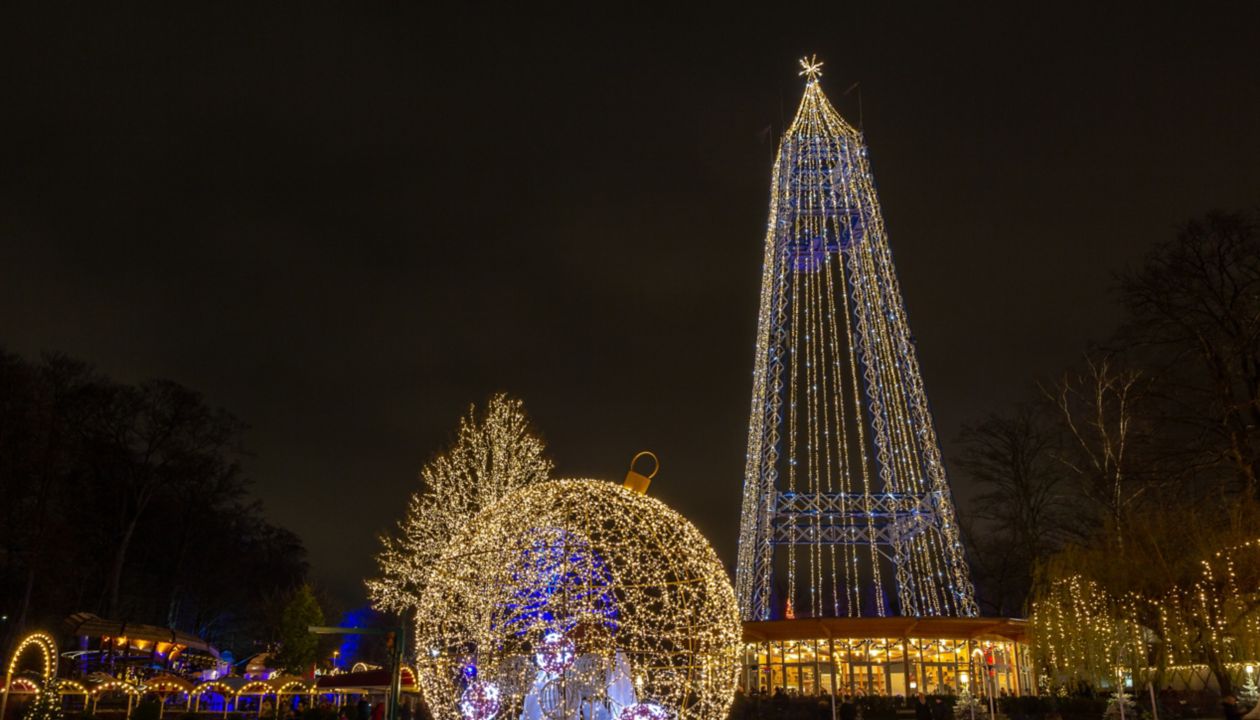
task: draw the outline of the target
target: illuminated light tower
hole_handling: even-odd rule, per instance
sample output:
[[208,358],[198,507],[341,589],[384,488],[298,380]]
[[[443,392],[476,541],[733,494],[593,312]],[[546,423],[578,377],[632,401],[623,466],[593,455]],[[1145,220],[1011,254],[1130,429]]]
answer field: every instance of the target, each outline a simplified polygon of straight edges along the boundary
[[940,451],[861,133],[839,117],[819,86],[821,64],[812,58],[800,61],[806,88],[795,117],[782,139],[774,169],[762,282],[736,584],[743,619],[757,622],[775,617],[977,616],[977,609]]

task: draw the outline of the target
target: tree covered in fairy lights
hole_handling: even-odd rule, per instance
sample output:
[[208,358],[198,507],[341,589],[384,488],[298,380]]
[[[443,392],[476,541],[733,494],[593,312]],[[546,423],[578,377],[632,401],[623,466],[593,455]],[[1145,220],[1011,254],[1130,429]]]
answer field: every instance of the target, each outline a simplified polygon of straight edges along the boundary
[[1107,533],[1114,541],[1105,545],[1069,547],[1043,565],[1031,604],[1031,642],[1039,662],[1058,683],[1081,682],[1097,688],[1114,683],[1117,675],[1129,674],[1135,685],[1162,684],[1169,669],[1190,665],[1207,667],[1224,693],[1229,693],[1241,678],[1244,666],[1260,657],[1260,538],[1256,537],[1257,508],[1247,503],[1231,512],[1222,514],[1177,506],[1162,512],[1149,508],[1121,531]]
[[414,610],[427,583],[433,564],[455,533],[483,508],[511,492],[526,485],[548,479],[554,465],[545,455],[545,446],[531,424],[521,400],[496,393],[480,413],[474,405],[460,421],[454,444],[427,463],[421,471],[421,488],[411,496],[406,515],[393,532],[381,538],[382,548],[376,557],[381,575],[366,582],[372,604],[380,610],[399,612]]
[[51,679],[43,684],[35,697],[27,706],[22,715],[22,720],[60,720],[64,717],[57,679]]

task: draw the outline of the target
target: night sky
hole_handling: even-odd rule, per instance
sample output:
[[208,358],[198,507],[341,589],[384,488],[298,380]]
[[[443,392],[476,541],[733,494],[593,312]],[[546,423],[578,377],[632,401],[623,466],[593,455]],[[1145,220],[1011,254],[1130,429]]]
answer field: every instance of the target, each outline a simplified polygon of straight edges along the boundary
[[812,52],[825,62],[822,86],[849,121],[863,124],[928,392],[946,448],[961,426],[1026,396],[1034,379],[1059,372],[1118,319],[1111,278],[1194,214],[1260,205],[1260,5],[1061,3],[977,7],[837,2],[786,9],[768,2],[745,10],[603,9],[491,11],[407,4],[207,3],[4,5],[0,27],[0,344],[26,355],[63,350],[124,381],[163,376],[197,389],[250,424],[248,470],[271,519],[299,533],[310,550],[314,578],[341,598],[359,598],[379,533],[395,522],[425,460],[444,444],[467,405],[501,389],[522,396],[563,475],[620,478],[633,452],[652,448],[664,464],[651,492],[696,521],[727,562],[733,562],[749,405],[755,318],[774,144],[802,93],[796,58]]

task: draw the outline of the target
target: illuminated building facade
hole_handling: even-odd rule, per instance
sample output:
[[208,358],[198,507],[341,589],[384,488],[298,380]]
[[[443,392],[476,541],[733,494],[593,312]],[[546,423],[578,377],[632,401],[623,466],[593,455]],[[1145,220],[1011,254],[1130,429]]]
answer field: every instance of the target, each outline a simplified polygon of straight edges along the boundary
[[966,687],[974,694],[1021,694],[1035,691],[1035,679],[1025,638],[1025,621],[1009,619],[953,618],[831,618],[745,622],[742,688],[771,693],[777,688],[805,695],[823,693],[906,696],[916,693],[954,695]]

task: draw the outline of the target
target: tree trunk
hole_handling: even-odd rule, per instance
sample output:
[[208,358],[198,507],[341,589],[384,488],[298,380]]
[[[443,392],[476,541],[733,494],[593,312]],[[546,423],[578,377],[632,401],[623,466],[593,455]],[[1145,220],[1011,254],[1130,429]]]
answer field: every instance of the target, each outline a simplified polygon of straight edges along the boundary
[[1217,681],[1220,689],[1220,693],[1222,697],[1234,694],[1232,682],[1232,678],[1220,657],[1214,650],[1209,650],[1206,656],[1206,664],[1214,677]]
[[52,482],[47,473],[44,473],[40,488],[35,511],[36,522],[31,543],[31,550],[27,557],[27,576],[21,605],[16,621],[13,626],[14,642],[25,627],[27,622],[40,559],[40,551],[43,545],[49,496]]
[[192,514],[195,510],[191,503],[188,511],[180,524],[181,528],[178,548],[171,572],[172,584],[169,596],[167,616],[167,626],[173,629],[177,628],[180,605],[180,600],[182,589],[182,574],[190,543],[190,528],[193,522]]
[[122,575],[128,549],[139,519],[139,511],[132,516],[119,543],[112,566],[109,582],[107,586],[107,605],[106,618],[111,619],[119,619],[117,615],[119,608],[119,598]]
[[176,584],[171,591],[168,604],[167,619],[167,627],[175,629],[178,623],[180,585]]

